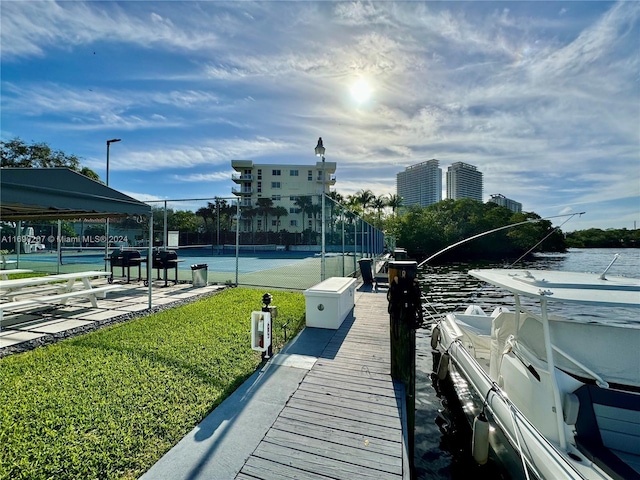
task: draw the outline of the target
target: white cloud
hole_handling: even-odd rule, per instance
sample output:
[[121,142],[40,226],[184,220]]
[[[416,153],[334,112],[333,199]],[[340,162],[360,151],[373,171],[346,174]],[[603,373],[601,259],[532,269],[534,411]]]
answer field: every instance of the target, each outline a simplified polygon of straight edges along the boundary
[[[365,184],[378,195],[395,191],[395,174],[406,166],[437,157],[442,167],[459,160],[476,165],[485,175],[485,194],[503,193],[531,210],[595,201],[597,198],[628,198],[638,194],[640,54],[636,48],[640,3],[622,1],[611,6],[592,1],[555,8],[541,3],[509,2],[496,7],[483,2],[4,2],[2,22],[3,63],[2,128],[20,134],[20,127],[11,122],[16,117],[39,133],[68,137],[74,147],[81,137],[85,145],[100,144],[101,150],[84,154],[98,169],[102,161],[102,141],[94,136],[126,131],[126,140],[111,161],[115,172],[170,172],[163,180],[192,189],[203,183],[222,185],[232,159],[253,159],[256,163],[313,163],[312,151],[318,136],[324,137],[328,160],[338,162],[338,189],[342,193],[357,193]],[[92,49],[94,45],[137,51],[137,57],[117,59],[124,65],[117,76],[97,79],[79,69],[78,80],[56,75],[24,79],[7,76],[7,68],[52,57],[60,65],[71,68],[80,49]],[[354,79],[365,75],[373,85],[371,100],[356,107],[348,92]]]

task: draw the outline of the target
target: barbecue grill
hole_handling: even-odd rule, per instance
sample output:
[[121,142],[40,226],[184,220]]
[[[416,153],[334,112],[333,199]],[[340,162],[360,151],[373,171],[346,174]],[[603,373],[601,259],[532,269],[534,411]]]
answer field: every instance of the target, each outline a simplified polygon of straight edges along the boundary
[[157,270],[157,279],[160,280],[160,271],[162,270],[164,274],[164,278],[165,286],[167,286],[168,276],[168,270],[173,269],[174,271],[174,283],[178,284],[178,263],[183,261],[178,259],[178,256],[176,252],[172,250],[168,250],[166,251],[159,251],[154,253],[152,267]]
[[140,266],[143,261],[139,251],[135,250],[123,250],[125,251],[115,250],[108,259],[110,262],[111,277],[108,279],[109,283],[113,283],[113,271],[114,267],[121,267],[122,271],[122,277],[124,277],[124,270],[127,269],[127,283],[130,283],[130,267],[138,267],[138,281],[141,281],[141,268]]

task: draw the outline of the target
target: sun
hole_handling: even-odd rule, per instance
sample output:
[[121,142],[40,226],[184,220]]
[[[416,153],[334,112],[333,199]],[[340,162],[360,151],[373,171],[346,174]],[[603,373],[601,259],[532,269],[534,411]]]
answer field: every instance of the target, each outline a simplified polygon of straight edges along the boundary
[[356,80],[351,86],[350,91],[352,98],[358,103],[363,103],[369,100],[372,93],[372,89],[369,82],[365,78],[361,77]]

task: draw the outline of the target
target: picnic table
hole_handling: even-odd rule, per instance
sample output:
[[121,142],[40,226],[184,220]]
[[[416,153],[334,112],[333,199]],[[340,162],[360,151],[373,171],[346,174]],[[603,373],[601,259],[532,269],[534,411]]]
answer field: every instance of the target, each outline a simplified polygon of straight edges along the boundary
[[[92,277],[109,277],[112,273],[101,271],[86,271],[80,272],[59,274],[7,280],[0,280],[0,318],[1,322],[4,311],[15,310],[25,307],[36,306],[44,304],[64,304],[69,298],[76,297],[89,299],[93,307],[97,307],[97,297],[106,298],[106,292],[121,288],[121,285],[94,286],[91,282]],[[17,296],[21,296],[31,294],[28,298],[21,300],[16,300]],[[55,294],[43,294],[52,290]]]
[[8,275],[12,274],[25,273],[31,273],[34,271],[27,269],[8,269],[6,270],[0,270],[0,276],[2,280],[8,280]]

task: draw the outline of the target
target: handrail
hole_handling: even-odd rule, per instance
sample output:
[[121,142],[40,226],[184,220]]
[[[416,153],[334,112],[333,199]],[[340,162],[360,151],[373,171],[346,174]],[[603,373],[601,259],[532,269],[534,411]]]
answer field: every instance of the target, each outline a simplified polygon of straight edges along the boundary
[[558,352],[561,355],[581,369],[586,373],[590,375],[595,379],[598,386],[602,388],[609,388],[609,384],[600,376],[592,370],[555,345],[552,345],[554,351]]

